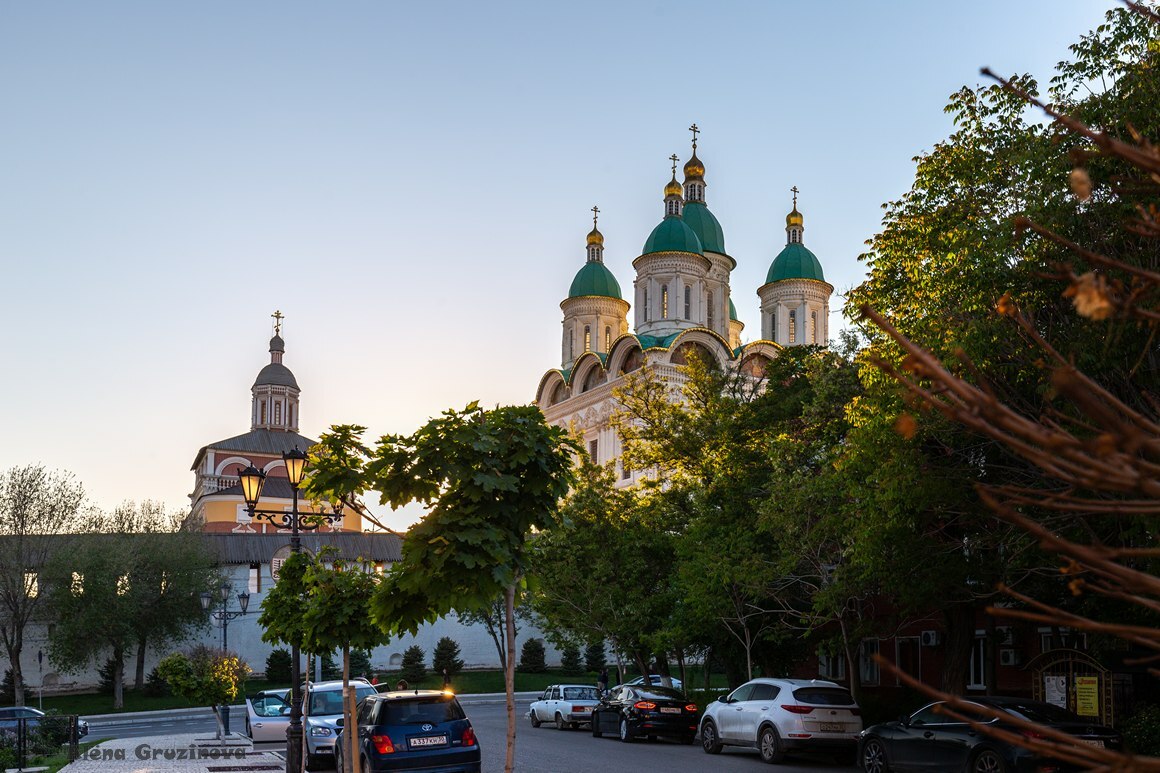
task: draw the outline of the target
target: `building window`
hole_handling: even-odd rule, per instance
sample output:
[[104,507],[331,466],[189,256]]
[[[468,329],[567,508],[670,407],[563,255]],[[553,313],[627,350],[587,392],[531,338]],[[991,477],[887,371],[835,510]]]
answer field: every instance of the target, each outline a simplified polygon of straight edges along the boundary
[[1045,652],[1053,649],[1062,648],[1082,650],[1087,650],[1087,632],[1076,631],[1067,627],[1062,627],[1055,629],[1044,627],[1039,629],[1041,652]]
[[255,595],[261,591],[261,565],[257,563],[251,563],[249,567],[248,592]]
[[591,333],[590,326],[586,325],[584,329],[584,348],[585,352],[590,351],[591,349]]
[[277,425],[281,425],[282,405],[281,401],[274,404],[274,423]]
[[969,666],[967,689],[986,689],[986,643],[985,632],[976,630],[976,637],[972,645]]
[[691,287],[685,287],[684,308],[684,316],[686,320],[691,319]]
[[662,285],[661,292],[661,319],[668,319],[668,290],[667,285]]
[[861,644],[859,661],[860,681],[862,685],[878,685],[880,680],[880,671],[878,663],[872,658],[880,653],[880,643],[878,639],[865,639]]
[[71,593],[74,595],[82,595],[84,591],[84,574],[73,571],[72,574],[72,579],[70,587]]
[[[915,636],[900,637],[895,640],[895,664],[901,671],[918,679],[922,680],[920,638]],[[901,678],[896,674],[895,679],[895,686],[902,686]]]
[[574,359],[574,330],[569,330],[568,355],[568,360],[570,361]]
[[830,679],[839,680],[845,679],[845,658],[840,655],[829,655],[819,651],[818,656],[818,672],[819,676]]
[[811,342],[816,344],[818,340],[817,335],[817,314],[815,310],[811,314]]
[[606,326],[605,333],[605,353],[609,352],[611,347],[611,328]]
[[631,469],[622,460],[620,464],[621,468],[621,480],[627,480],[631,478]]
[[260,401],[260,414],[259,423],[264,424],[266,423],[267,410],[265,401]]
[[38,574],[35,572],[24,572],[24,587],[25,595],[29,598],[37,598],[39,594],[39,587]]
[[588,444],[589,455],[592,462],[597,464],[598,460],[598,440],[591,440]]
[[792,344],[796,342],[796,311],[794,310],[789,311],[788,326],[788,343]]
[[644,294],[644,319],[647,323],[650,319],[649,296],[647,287]]
[[294,424],[294,407],[292,403],[288,408],[288,425],[292,427]]
[[777,336],[777,310],[776,307],[770,315],[770,339],[776,342]]
[[712,328],[714,324],[714,306],[712,294],[709,294],[706,299],[706,310],[707,326]]

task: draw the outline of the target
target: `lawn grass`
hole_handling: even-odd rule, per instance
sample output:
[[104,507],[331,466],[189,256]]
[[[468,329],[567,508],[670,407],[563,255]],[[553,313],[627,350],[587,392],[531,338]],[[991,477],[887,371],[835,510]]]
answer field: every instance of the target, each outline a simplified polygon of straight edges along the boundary
[[[120,709],[113,709],[113,696],[109,694],[90,693],[50,696],[43,698],[43,710],[66,714],[88,715],[190,708],[196,707],[183,698],[171,695],[161,696],[148,696],[134,690],[124,689],[124,706]],[[287,686],[282,684],[275,684],[261,680],[247,680],[237,702],[242,702],[244,694],[256,692],[263,689]],[[25,696],[27,705],[41,709],[41,704],[34,694],[30,693]]]
[[[70,762],[66,745],[60,752],[53,755],[45,757],[35,758],[31,761],[31,766],[46,766],[47,770],[43,773],[56,773]],[[90,742],[83,742],[78,744],[78,760],[88,750],[100,743],[100,741],[92,741]]]

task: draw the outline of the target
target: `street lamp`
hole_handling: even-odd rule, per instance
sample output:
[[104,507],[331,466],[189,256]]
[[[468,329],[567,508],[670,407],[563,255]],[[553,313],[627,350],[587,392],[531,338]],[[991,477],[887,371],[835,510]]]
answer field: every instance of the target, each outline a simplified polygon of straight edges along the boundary
[[[300,531],[311,531],[320,528],[324,523],[329,526],[341,517],[341,502],[334,512],[327,514],[313,514],[308,522],[302,522],[298,510],[299,489],[306,469],[307,455],[295,447],[290,451],[284,452],[283,456],[287,477],[293,492],[291,512],[256,509],[267,477],[265,473],[251,465],[239,473],[241,488],[251,520],[265,519],[278,528],[291,530],[290,544],[292,553],[301,553]],[[292,697],[290,719],[287,734],[286,773],[299,773],[303,770],[302,747],[303,736],[300,655],[298,643],[292,643]]]
[[[237,594],[239,609],[232,611],[228,609],[229,602],[232,586],[227,582],[222,582],[219,588],[219,598],[215,599],[212,593],[208,591],[204,591],[199,594],[199,598],[203,612],[209,613],[210,617],[219,623],[222,632],[221,643],[221,648],[223,656],[228,653],[228,622],[247,613],[250,596],[248,590]],[[223,705],[221,709],[224,733],[229,733],[229,705]],[[220,602],[220,609],[214,608]]]

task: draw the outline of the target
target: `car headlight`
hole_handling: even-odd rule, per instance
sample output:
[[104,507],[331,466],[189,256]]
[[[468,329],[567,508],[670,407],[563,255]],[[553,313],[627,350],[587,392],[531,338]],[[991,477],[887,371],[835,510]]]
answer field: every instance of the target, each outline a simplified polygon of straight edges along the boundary
[[311,729],[311,736],[331,736],[331,728],[324,726],[312,726]]

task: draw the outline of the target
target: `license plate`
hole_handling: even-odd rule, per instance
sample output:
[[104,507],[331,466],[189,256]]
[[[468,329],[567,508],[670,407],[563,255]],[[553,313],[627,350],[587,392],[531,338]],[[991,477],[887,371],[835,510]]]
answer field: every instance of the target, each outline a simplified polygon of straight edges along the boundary
[[819,725],[819,732],[842,732],[844,728],[842,724],[840,723],[821,722]]
[[447,745],[447,735],[436,735],[438,736],[414,737],[409,739],[409,746],[412,748],[418,748]]
[[1090,746],[1100,748],[1104,748],[1105,744],[1102,740],[1088,739],[1077,739],[1082,743]]
[[661,707],[660,710],[661,713],[674,714],[681,714],[681,708],[665,707]]

